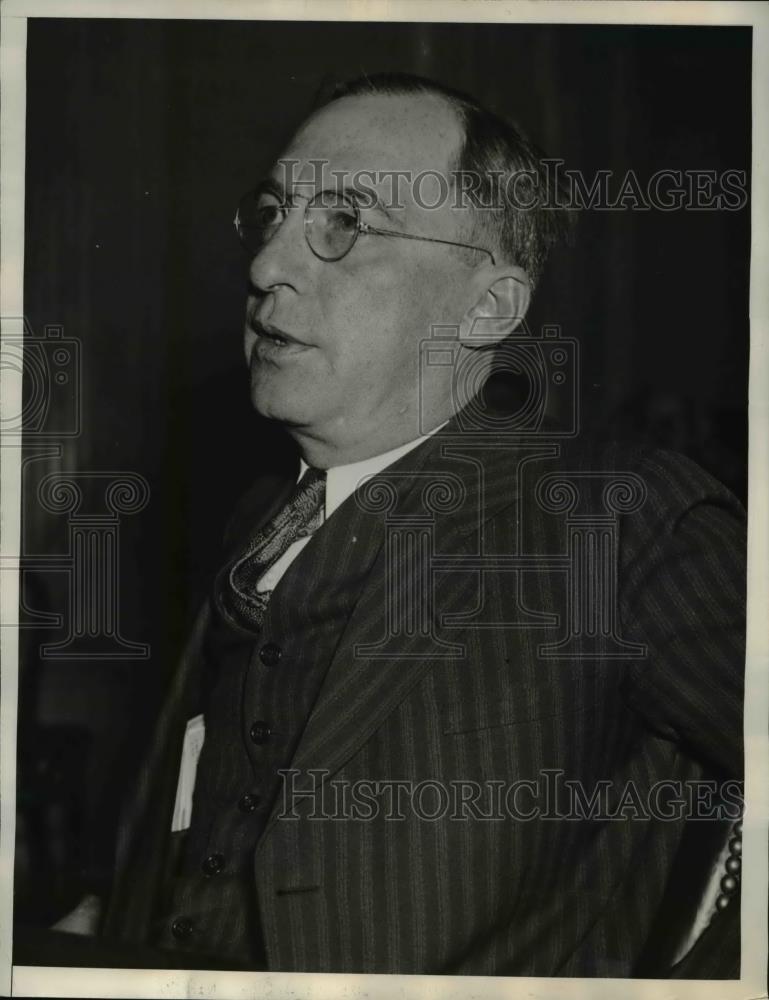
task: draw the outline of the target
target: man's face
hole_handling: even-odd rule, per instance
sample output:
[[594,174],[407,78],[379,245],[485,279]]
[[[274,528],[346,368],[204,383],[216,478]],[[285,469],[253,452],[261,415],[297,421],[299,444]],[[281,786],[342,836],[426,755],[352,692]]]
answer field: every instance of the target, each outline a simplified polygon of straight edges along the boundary
[[[285,423],[300,438],[329,442],[340,452],[363,457],[360,442],[400,444],[419,434],[420,341],[430,336],[431,325],[458,323],[477,296],[480,286],[477,258],[442,245],[362,233],[347,256],[333,263],[318,258],[307,244],[303,229],[303,210],[308,199],[321,190],[337,190],[342,175],[348,184],[359,170],[379,173],[372,185],[386,209],[361,207],[361,220],[378,228],[463,242],[466,211],[454,209],[449,197],[436,209],[424,208],[438,198],[428,176],[422,185],[420,206],[409,183],[400,184],[401,208],[391,209],[393,182],[381,177],[382,170],[441,172],[446,178],[461,141],[460,128],[449,106],[433,96],[373,96],[347,97],[321,110],[304,124],[272,171],[271,179],[280,188],[293,171],[292,205],[279,228],[251,263],[244,345],[250,366],[252,403],[260,413]],[[424,407],[444,420],[451,412],[445,377],[438,385],[428,377],[422,388]],[[289,336],[284,346],[259,332],[260,325]]]

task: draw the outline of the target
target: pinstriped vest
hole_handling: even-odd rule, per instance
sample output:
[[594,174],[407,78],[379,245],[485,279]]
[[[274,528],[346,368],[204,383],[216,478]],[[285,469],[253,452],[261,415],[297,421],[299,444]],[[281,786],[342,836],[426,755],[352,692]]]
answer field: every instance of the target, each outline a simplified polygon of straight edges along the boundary
[[276,797],[283,791],[278,770],[289,766],[330,662],[376,554],[377,540],[374,534],[370,539],[359,538],[360,557],[352,574],[339,578],[338,565],[318,565],[313,556],[314,538],[288,568],[269,600],[260,637],[240,632],[214,610],[204,645],[205,664],[201,706],[205,706],[206,735],[196,777],[191,825],[186,834],[172,836],[182,842],[178,847],[154,923],[152,936],[159,947],[216,957],[247,968],[265,967],[254,894],[254,851]]

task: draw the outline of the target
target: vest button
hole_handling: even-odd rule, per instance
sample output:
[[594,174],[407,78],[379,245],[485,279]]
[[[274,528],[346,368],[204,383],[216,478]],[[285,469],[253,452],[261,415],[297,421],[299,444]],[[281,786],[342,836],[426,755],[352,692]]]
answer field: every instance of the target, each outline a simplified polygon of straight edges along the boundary
[[185,917],[179,917],[174,920],[171,926],[171,931],[174,937],[180,941],[188,940],[191,936],[193,931],[193,926],[192,921]]
[[270,726],[265,721],[257,720],[252,725],[250,729],[250,738],[253,743],[259,745],[265,744],[270,738],[272,732]]
[[241,812],[246,813],[253,812],[257,807],[260,801],[260,796],[253,793],[247,793],[242,796],[238,802],[238,807]]
[[218,853],[215,853],[208,856],[203,862],[202,867],[205,874],[210,875],[214,875],[219,873],[224,869],[225,863],[224,856]]
[[282,651],[280,647],[273,643],[267,643],[260,649],[259,656],[263,664],[270,667],[277,665],[282,657]]

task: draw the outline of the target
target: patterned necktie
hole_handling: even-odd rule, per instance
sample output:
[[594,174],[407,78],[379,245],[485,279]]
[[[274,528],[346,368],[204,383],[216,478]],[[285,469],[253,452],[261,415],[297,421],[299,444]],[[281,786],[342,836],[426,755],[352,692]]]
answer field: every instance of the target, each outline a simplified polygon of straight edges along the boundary
[[324,470],[308,468],[303,475],[286,503],[274,517],[255,534],[242,554],[219,574],[216,589],[216,597],[219,607],[232,622],[251,631],[261,629],[271,591],[257,592],[257,582],[263,575],[286,551],[295,541],[311,535],[322,524],[325,504],[326,474]]

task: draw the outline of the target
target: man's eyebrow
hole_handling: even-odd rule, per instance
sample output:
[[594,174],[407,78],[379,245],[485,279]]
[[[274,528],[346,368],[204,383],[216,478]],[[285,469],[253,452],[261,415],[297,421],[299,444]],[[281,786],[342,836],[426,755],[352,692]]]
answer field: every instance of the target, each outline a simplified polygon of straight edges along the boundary
[[273,178],[269,177],[265,177],[260,180],[254,189],[253,193],[256,198],[263,194],[270,194],[277,198],[281,202],[287,197],[284,187],[277,181]]

